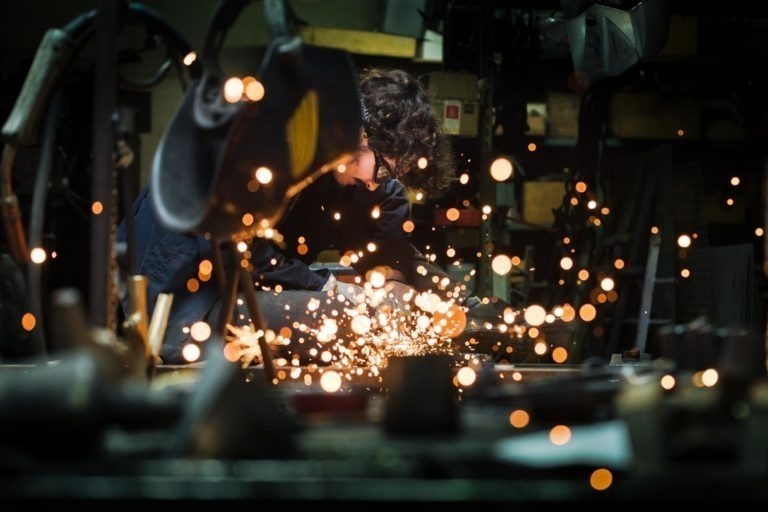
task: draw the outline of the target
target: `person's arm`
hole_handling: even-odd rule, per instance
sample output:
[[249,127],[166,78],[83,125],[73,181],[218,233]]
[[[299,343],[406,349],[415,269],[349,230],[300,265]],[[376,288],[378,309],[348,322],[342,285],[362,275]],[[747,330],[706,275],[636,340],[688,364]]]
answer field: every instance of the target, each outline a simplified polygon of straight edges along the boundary
[[273,246],[269,241],[257,240],[252,245],[250,262],[253,267],[252,274],[255,282],[262,286],[273,288],[278,284],[287,290],[306,290],[321,291],[328,280],[328,276],[311,270],[307,265],[297,259],[287,257]]

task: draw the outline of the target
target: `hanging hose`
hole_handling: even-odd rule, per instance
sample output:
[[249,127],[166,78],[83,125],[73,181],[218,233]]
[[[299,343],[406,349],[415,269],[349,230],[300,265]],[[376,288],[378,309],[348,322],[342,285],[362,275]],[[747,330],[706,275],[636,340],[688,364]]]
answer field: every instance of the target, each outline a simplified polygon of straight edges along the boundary
[[[94,33],[97,10],[91,10],[77,17],[62,28],[47,31],[38,49],[24,84],[11,113],[2,128],[2,135],[5,145],[0,163],[0,209],[11,255],[18,264],[29,263],[29,247],[41,249],[45,214],[45,207],[52,165],[61,100],[58,88],[71,62]],[[145,24],[148,29],[162,36],[167,44],[168,59],[148,82],[137,84],[145,89],[157,84],[166,76],[173,64],[181,74],[185,71],[193,78],[200,76],[201,66],[197,61],[184,66],[178,63],[192,50],[192,46],[179,32],[153,10],[140,4],[129,5],[129,12]],[[17,199],[14,192],[12,175],[18,148],[36,144],[43,115],[47,109],[47,118],[42,143],[42,151],[36,175],[31,214],[28,247]],[[44,356],[46,351],[43,323],[44,310],[42,300],[42,270],[40,264],[30,263],[27,272],[31,311],[38,322],[32,334],[36,352]],[[182,77],[182,86],[190,82]]]
[[[29,238],[28,246],[33,249],[42,247],[42,235],[44,227],[44,218],[47,193],[53,161],[57,132],[59,124],[59,114],[61,110],[61,92],[57,91],[51,103],[51,107],[48,111],[42,143],[42,150],[37,170],[30,217]],[[31,311],[36,320],[36,326],[31,333],[36,353],[42,356],[46,356],[46,347],[44,333],[44,310],[42,298],[42,263],[31,262],[27,268],[28,291]]]
[[[0,205],[3,217],[3,223],[11,254],[17,263],[26,263],[29,257],[17,199],[13,190],[12,174],[18,147],[34,145],[37,141],[42,117],[56,88],[73,59],[93,34],[97,10],[91,10],[77,17],[62,28],[50,29],[45,35],[37,51],[30,70],[12,111],[2,128],[2,135],[5,145],[0,163]],[[149,29],[163,36],[168,45],[169,59],[175,62],[193,50],[191,44],[169,23],[155,11],[141,4],[131,3],[130,12],[147,25]],[[198,61],[187,65],[175,65],[178,71],[186,70],[193,77],[200,77],[201,67]],[[161,73],[167,73],[171,66],[164,64]],[[182,78],[183,86],[189,82]],[[160,80],[150,80],[156,84]]]

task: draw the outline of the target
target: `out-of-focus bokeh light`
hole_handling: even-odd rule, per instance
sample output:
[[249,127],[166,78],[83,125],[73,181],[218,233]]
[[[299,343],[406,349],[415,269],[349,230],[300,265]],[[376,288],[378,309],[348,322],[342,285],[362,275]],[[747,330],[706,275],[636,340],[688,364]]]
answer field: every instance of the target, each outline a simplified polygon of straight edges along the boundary
[[190,328],[190,336],[195,340],[199,342],[205,341],[210,338],[211,334],[211,329],[210,325],[206,322],[202,321],[198,321],[193,324]]
[[477,376],[475,370],[469,367],[462,367],[457,373],[457,378],[458,382],[462,387],[466,387],[470,386],[475,383]]
[[36,324],[36,318],[32,313],[28,312],[22,316],[21,321],[22,328],[27,331],[31,331],[35,328]]
[[538,326],[542,325],[545,321],[546,314],[546,310],[542,306],[535,304],[526,307],[524,314],[524,318],[527,323],[532,326]]
[[613,476],[610,470],[603,468],[599,468],[592,472],[590,476],[590,486],[594,489],[598,491],[603,491],[609,488],[612,484],[613,480]]
[[571,440],[572,434],[570,428],[564,425],[556,425],[550,430],[549,437],[550,441],[555,445],[560,446],[567,444]]
[[41,248],[33,248],[30,252],[30,260],[36,264],[40,264],[44,262],[47,258],[47,254],[45,250]]
[[232,77],[227,80],[224,84],[223,91],[225,100],[230,103],[235,103],[241,100],[244,92],[244,87],[243,82],[240,78]]
[[196,344],[192,343],[187,343],[182,349],[182,356],[185,361],[190,362],[195,362],[200,358],[201,354],[201,350]]
[[328,393],[334,393],[340,389],[342,383],[342,379],[339,373],[335,371],[325,371],[320,379],[320,385],[323,390]]
[[491,266],[494,272],[500,275],[506,275],[511,271],[512,267],[512,262],[509,256],[503,254],[499,254],[492,259]]
[[530,421],[530,417],[529,413],[522,409],[518,409],[509,414],[509,421],[510,425],[516,428],[523,428],[527,426]]
[[501,157],[493,161],[490,167],[490,173],[493,178],[497,181],[501,182],[505,181],[511,177],[513,173],[513,167],[512,163],[509,159]]

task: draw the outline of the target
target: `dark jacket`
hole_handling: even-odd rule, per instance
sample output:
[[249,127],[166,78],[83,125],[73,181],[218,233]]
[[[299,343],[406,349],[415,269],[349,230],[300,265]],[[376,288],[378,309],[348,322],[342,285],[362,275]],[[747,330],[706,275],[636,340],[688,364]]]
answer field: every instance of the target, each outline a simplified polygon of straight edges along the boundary
[[[401,271],[408,279],[413,276],[414,256],[422,264],[427,262],[408,242],[402,224],[408,219],[409,205],[403,185],[393,179],[372,192],[362,187],[341,187],[328,173],[302,192],[277,227],[284,238],[285,248],[279,249],[270,243],[252,244],[253,282],[272,288],[279,283],[284,290],[320,290],[327,281],[327,274],[313,271],[307,266],[322,250],[337,249],[343,254],[346,250],[364,250],[367,243],[373,241],[379,247],[375,253],[367,254],[356,268],[362,272],[376,265],[387,264]],[[174,299],[163,348],[164,359],[175,359],[188,336],[183,329],[204,318],[219,297],[215,278],[201,283],[194,293],[187,290],[187,280],[197,277],[200,260],[210,259],[211,245],[203,237],[168,232],[157,221],[151,204],[149,188],[145,188],[133,205],[138,273],[148,277],[148,309],[152,311],[159,293],[174,293]],[[123,222],[118,231],[118,240],[126,240],[125,227]],[[376,206],[381,215],[376,219],[370,214]],[[301,236],[306,250],[299,250]]]

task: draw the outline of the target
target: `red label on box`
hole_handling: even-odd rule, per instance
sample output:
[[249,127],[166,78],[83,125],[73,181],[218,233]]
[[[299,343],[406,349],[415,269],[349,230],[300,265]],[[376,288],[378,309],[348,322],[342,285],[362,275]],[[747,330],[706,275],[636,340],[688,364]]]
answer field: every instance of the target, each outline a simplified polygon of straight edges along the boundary
[[458,119],[460,115],[460,110],[458,105],[446,105],[445,110],[445,117],[447,118],[454,119]]

